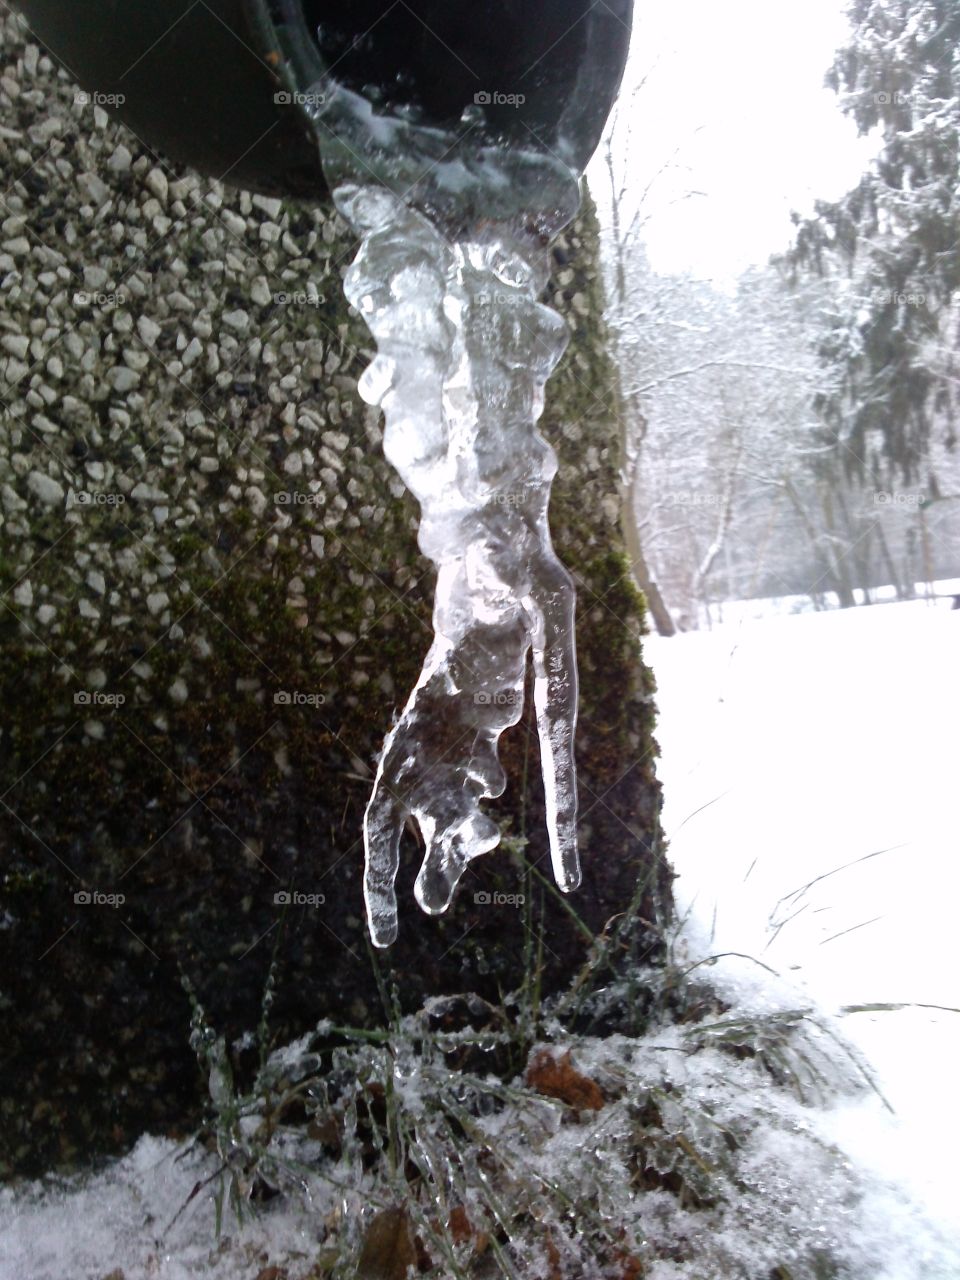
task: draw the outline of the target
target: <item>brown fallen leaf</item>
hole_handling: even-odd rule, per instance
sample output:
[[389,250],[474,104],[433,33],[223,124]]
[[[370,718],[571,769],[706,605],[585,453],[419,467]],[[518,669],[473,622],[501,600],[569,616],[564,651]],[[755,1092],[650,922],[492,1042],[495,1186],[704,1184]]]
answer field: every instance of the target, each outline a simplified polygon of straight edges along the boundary
[[541,1049],[533,1057],[528,1066],[526,1076],[527,1083],[543,1095],[555,1098],[578,1110],[600,1110],[606,1103],[597,1083],[573,1067],[569,1049],[558,1061],[548,1049]]
[[460,1244],[471,1239],[474,1234],[474,1229],[463,1205],[458,1205],[451,1211],[448,1225],[451,1236],[455,1244]]
[[320,1115],[319,1113],[312,1117],[307,1127],[307,1136],[322,1143],[336,1152],[340,1152],[342,1145],[342,1136],[341,1123],[332,1112]]
[[563,1280],[561,1268],[561,1259],[559,1251],[555,1242],[551,1236],[547,1235],[545,1239],[545,1243],[550,1269],[548,1276],[548,1280]]
[[646,1273],[646,1269],[641,1261],[631,1254],[620,1253],[617,1257],[618,1264],[623,1268],[617,1280],[641,1280]]
[[401,1206],[381,1211],[371,1220],[364,1239],[357,1267],[357,1280],[407,1280],[408,1268],[417,1266],[417,1252],[410,1228],[407,1212]]
[[[490,1245],[490,1235],[485,1229],[476,1227],[468,1216],[465,1206],[459,1204],[451,1210],[447,1223],[447,1231],[454,1245],[472,1243],[472,1257],[480,1257]],[[430,1218],[430,1225],[433,1231],[439,1234],[444,1230],[438,1218]]]

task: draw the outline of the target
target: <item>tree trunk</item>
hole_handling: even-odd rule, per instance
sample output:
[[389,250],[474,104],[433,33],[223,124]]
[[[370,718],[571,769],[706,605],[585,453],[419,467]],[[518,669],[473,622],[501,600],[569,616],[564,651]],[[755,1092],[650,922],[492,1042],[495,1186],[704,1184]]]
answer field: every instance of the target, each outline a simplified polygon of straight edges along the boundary
[[[619,322],[608,329],[613,365],[612,370],[620,432],[621,516],[623,533],[633,580],[644,596],[646,605],[659,636],[673,637],[677,629],[657,583],[652,577],[643,547],[638,518],[637,475],[637,453],[647,425],[636,396],[624,394],[623,373],[626,365],[621,347]],[[613,308],[618,317],[623,317],[628,298],[627,261],[631,246],[631,230],[624,227],[622,219],[623,189],[618,190],[613,155],[613,132],[609,130],[605,144],[605,161],[610,187],[610,251],[613,259],[612,298]]]
[[822,592],[819,588],[824,579],[829,579],[832,585],[835,580],[832,552],[825,552],[822,541],[790,477],[785,477],[782,482],[784,490],[800,520],[815,559],[823,566],[817,579],[808,589],[816,611],[820,611],[823,606]]
[[833,499],[832,484],[828,482],[821,482],[818,488],[824,520],[826,553],[830,569],[831,585],[837,594],[839,606],[842,608],[855,607],[856,601],[847,563],[847,550],[842,545],[843,541],[837,528]]
[[907,585],[901,580],[901,576],[898,572],[889,547],[883,528],[881,520],[877,519],[874,523],[874,531],[877,536],[881,559],[887,571],[891,584],[895,589],[897,600],[902,601],[910,598],[911,594]]
[[862,604],[867,605],[872,603],[871,593],[872,581],[872,540],[876,527],[876,521],[869,525],[863,533],[858,532],[851,516],[842,485],[836,492],[837,502],[843,518],[848,549],[847,556],[852,559],[856,569],[857,584],[861,589],[863,597]]
[[644,552],[631,491],[627,490],[623,499],[623,533],[633,578],[645,598],[647,610],[659,635],[669,637],[676,635],[677,628],[661,594],[658,584],[651,576]]

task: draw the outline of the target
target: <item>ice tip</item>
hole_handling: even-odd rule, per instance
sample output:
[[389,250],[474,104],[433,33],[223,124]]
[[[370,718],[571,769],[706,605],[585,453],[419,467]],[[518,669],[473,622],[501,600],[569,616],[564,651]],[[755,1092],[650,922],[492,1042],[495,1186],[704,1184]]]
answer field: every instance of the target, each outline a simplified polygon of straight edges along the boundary
[[579,867],[572,871],[568,872],[558,881],[558,885],[562,892],[566,893],[570,893],[580,888],[582,884],[582,873]]
[[383,950],[387,949],[396,941],[398,934],[398,920],[378,921],[368,918],[368,928],[372,944],[377,948]]

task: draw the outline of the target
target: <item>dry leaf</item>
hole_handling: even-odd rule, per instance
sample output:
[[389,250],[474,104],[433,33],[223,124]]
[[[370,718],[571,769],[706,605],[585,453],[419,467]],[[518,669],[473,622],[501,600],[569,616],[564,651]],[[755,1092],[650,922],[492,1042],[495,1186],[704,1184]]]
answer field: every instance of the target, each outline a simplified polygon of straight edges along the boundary
[[618,1254],[618,1264],[623,1267],[623,1271],[619,1275],[618,1280],[641,1280],[646,1273],[645,1267],[641,1261],[634,1256],[629,1254]]
[[543,1095],[555,1098],[579,1110],[599,1110],[605,1105],[603,1095],[595,1081],[578,1071],[572,1066],[570,1050],[557,1060],[549,1050],[541,1049],[534,1055],[527,1069],[526,1082]]
[[547,1235],[545,1243],[550,1269],[548,1276],[548,1280],[562,1280],[561,1262],[560,1253],[551,1235]]
[[391,1208],[378,1213],[371,1221],[364,1239],[357,1268],[357,1280],[406,1280],[409,1268],[417,1265],[417,1254],[406,1211],[402,1208]]
[[471,1239],[475,1233],[464,1206],[457,1206],[451,1212],[448,1225],[451,1237],[455,1244],[460,1244]]

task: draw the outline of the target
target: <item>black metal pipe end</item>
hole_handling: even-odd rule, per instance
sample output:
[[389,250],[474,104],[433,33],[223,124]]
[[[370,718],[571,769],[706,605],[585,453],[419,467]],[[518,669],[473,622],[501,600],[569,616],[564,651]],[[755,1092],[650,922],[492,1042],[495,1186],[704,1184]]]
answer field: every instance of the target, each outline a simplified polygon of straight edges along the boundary
[[149,148],[225,182],[269,194],[319,201],[328,198],[312,123],[300,100],[326,75],[375,102],[378,110],[419,114],[425,123],[455,129],[465,108],[474,107],[486,141],[549,151],[580,173],[594,150],[619,87],[628,45],[632,0],[479,0],[469,5],[443,0],[340,0],[128,0],[16,0],[37,40],[92,95],[96,94]]

